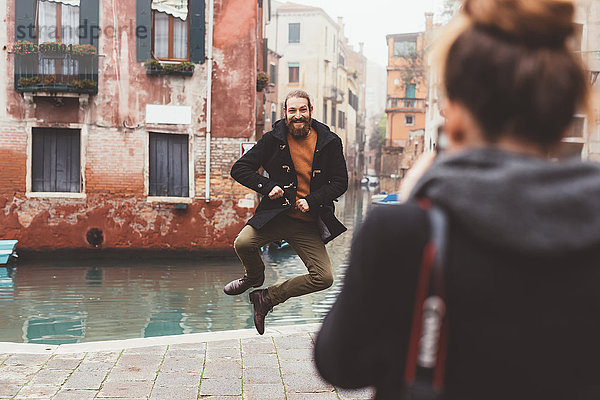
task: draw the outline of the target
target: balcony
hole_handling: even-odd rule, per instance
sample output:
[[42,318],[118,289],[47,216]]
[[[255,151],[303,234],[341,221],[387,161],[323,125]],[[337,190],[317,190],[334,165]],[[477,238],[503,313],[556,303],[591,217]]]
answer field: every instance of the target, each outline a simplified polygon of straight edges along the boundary
[[333,101],[331,102],[338,103],[343,103],[344,101],[344,95],[345,95],[344,91],[340,90],[336,87],[332,86],[328,86],[325,90],[324,99],[329,99]]
[[425,112],[427,103],[425,98],[404,98],[388,97],[386,107],[386,112]]
[[39,45],[20,42],[13,46],[13,53],[15,57],[14,84],[16,92],[33,93],[43,92],[55,94],[66,93],[85,94],[92,95],[98,93],[98,56],[94,47],[87,45],[67,45],[56,43],[50,43]]

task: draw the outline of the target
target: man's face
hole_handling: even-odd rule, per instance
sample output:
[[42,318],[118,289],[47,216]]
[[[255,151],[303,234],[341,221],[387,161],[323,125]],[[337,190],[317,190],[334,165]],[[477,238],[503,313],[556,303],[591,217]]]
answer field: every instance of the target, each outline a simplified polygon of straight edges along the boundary
[[311,115],[312,110],[309,108],[308,99],[293,97],[287,100],[286,117],[286,124],[290,134],[296,137],[305,137],[309,135],[312,118]]

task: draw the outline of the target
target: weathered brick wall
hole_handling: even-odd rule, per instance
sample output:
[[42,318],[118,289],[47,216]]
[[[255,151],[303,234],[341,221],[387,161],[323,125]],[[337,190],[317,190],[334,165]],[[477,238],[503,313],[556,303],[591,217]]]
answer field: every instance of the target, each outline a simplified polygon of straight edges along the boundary
[[[247,139],[233,138],[218,138],[212,137],[211,142],[211,198],[217,200],[232,199],[237,201],[254,192],[244,187],[233,180],[229,174],[234,163],[241,156],[240,151],[241,143],[249,141]],[[196,137],[195,144],[196,193],[199,198],[205,196],[205,182],[206,172],[205,163],[206,145],[205,136],[200,137]]]
[[91,248],[86,236],[92,228],[102,232],[104,248],[118,248],[204,250],[230,249],[235,237],[252,214],[255,196],[252,191],[235,182],[229,175],[232,164],[239,158],[240,144],[246,139],[213,138],[211,149],[211,201],[206,203],[204,188],[205,166],[205,136],[197,135],[194,139],[194,161],[196,181],[196,195],[185,209],[176,209],[174,203],[150,202],[143,192],[147,151],[147,131],[131,132],[91,127],[84,141],[86,190],[84,199],[43,197],[27,198],[25,194],[26,160],[26,135],[22,124],[5,124],[0,127],[0,148],[16,155],[12,159],[1,157],[0,183],[4,191],[0,195],[0,238],[12,238],[20,240],[20,247],[38,250],[62,248]]
[[0,194],[13,194],[17,192],[24,192],[26,185],[26,159],[27,137],[25,130],[25,124],[4,122],[0,124]]
[[116,194],[142,196],[144,192],[144,167],[148,143],[146,131],[129,131],[98,128],[94,127],[89,130],[87,137],[85,169],[86,185],[86,193]]

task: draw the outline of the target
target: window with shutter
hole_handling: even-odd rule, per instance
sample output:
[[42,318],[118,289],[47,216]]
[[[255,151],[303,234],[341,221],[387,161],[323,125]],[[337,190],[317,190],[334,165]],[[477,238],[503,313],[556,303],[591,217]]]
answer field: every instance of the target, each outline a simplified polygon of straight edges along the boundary
[[203,63],[205,59],[205,0],[136,0],[136,52],[138,61],[146,61],[151,59],[183,61],[187,60],[197,63]]
[[336,106],[334,105],[332,105],[331,119],[331,123],[332,127],[336,127],[336,115],[337,111],[336,110]]
[[276,64],[272,63],[270,63],[270,69],[269,74],[270,82],[268,82],[272,85],[275,85],[277,81],[277,68]]
[[32,160],[31,179],[33,192],[81,192],[80,131],[71,129],[32,128]]
[[154,196],[177,197],[189,197],[189,191],[188,136],[179,134],[150,133],[149,150],[149,195]]
[[99,22],[99,0],[15,0],[15,39],[33,43],[29,54],[15,54],[15,90],[23,91],[71,92],[93,94],[97,93],[98,83],[98,42],[100,33]]

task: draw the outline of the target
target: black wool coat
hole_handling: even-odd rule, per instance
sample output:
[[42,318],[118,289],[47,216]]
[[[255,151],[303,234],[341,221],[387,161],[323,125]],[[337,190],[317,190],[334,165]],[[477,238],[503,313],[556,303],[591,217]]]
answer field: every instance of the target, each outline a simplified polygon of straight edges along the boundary
[[[263,195],[254,215],[247,223],[256,229],[260,229],[277,215],[294,207],[297,192],[298,180],[289,149],[287,138],[287,125],[281,120],[275,123],[272,131],[267,133],[232,166],[231,176],[239,183]],[[313,119],[312,126],[317,133],[317,141],[313,161],[309,196],[305,196],[311,212],[316,212],[322,240],[327,243],[345,231],[346,227],[335,217],[333,201],[344,193],[348,186],[348,174],[343,152],[341,139],[325,125]],[[267,196],[276,185],[284,189],[284,197],[272,200]],[[262,175],[257,172],[261,166],[268,173],[268,177]]]

